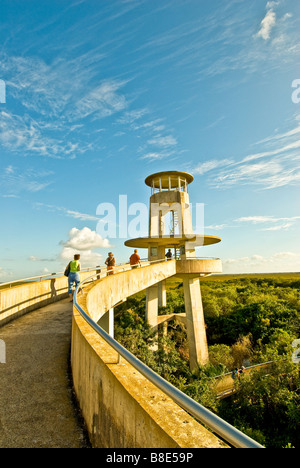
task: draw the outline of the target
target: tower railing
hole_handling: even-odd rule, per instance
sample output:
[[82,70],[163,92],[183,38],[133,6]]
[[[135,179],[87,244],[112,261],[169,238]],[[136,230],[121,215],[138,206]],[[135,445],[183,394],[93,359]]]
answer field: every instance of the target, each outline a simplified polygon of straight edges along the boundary
[[[78,293],[83,291],[85,284],[92,281],[96,278],[101,281],[112,273],[109,271],[94,275],[82,281],[75,291],[74,300],[74,306],[82,317],[102,339],[114,349],[119,354],[119,359],[123,358],[154,385],[168,396],[184,410],[190,414],[201,423],[206,425],[210,430],[233,447],[240,448],[264,448],[264,447],[234,427],[175,387],[143,363],[113,338],[98,325],[78,303]],[[114,274],[120,274],[131,269],[131,265],[125,264],[115,269]],[[150,265],[161,262],[167,262],[167,260],[159,260],[155,261],[142,262],[141,268],[145,268]]]

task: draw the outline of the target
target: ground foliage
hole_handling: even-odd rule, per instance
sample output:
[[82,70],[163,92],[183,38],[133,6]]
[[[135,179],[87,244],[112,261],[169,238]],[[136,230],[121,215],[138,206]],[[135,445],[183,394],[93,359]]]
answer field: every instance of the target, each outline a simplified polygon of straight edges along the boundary
[[[300,447],[300,391],[298,366],[293,363],[291,357],[293,351],[292,342],[300,336],[300,275],[290,275],[258,276],[253,275],[242,277],[212,277],[202,282],[202,294],[210,356],[210,364],[202,368],[196,373],[190,371],[188,357],[188,345],[184,328],[174,322],[170,322],[167,336],[153,333],[145,320],[145,292],[141,293],[131,298],[116,309],[115,332],[116,339],[146,364],[184,392],[265,446],[271,448]],[[213,389],[216,375],[222,374],[242,365],[253,364],[274,361],[267,374],[263,371],[255,371],[236,382],[237,391],[230,399],[219,400]],[[182,282],[175,280],[168,283],[167,298],[168,307],[160,309],[159,314],[185,313]]]

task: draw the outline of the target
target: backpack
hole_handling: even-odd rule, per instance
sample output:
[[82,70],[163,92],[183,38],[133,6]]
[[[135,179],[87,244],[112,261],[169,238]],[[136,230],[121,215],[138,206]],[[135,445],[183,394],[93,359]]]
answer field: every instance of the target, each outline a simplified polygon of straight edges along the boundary
[[64,276],[68,277],[70,273],[70,262],[66,269],[64,273]]

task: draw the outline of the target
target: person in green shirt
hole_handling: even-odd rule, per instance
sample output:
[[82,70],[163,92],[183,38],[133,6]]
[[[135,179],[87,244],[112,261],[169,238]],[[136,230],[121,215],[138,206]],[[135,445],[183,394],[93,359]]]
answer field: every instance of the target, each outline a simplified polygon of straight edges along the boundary
[[74,256],[74,260],[70,262],[70,273],[68,277],[68,282],[69,290],[68,290],[71,303],[73,300],[73,286],[75,282],[75,287],[77,287],[80,283],[80,278],[79,271],[81,270],[81,266],[79,261],[80,259],[80,255],[78,254]]

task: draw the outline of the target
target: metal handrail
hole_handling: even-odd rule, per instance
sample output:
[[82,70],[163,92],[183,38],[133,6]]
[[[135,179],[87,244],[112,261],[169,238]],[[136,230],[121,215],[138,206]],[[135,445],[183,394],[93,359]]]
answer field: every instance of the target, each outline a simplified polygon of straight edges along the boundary
[[[4,283],[0,283],[0,288],[4,287],[5,286],[10,286],[17,283],[22,283],[31,281],[36,280],[40,280],[48,278],[50,279],[60,277],[64,275],[64,272],[59,272],[57,273],[50,273],[48,274],[35,276],[22,279],[15,280],[8,282]],[[81,270],[80,273],[85,272],[97,270],[98,270],[105,267],[102,266],[98,266],[94,267],[89,267]]]
[[[264,448],[264,447],[198,403],[168,382],[143,363],[113,338],[96,323],[91,318],[82,308],[77,301],[78,290],[82,290],[84,283],[99,275],[94,275],[81,282],[75,291],[74,298],[74,306],[83,318],[96,332],[103,339],[121,356],[147,379],[168,396],[183,409],[193,416],[196,419],[207,426],[210,430],[234,447],[239,448]],[[149,264],[161,262],[167,262],[167,260],[160,260],[152,262],[148,262]],[[126,269],[115,273],[120,275]]]
[[[64,272],[60,272],[56,273],[51,273],[43,275],[37,275],[37,276],[20,279],[15,280],[3,283],[0,283],[0,288],[2,288],[6,286],[10,286],[17,283],[22,283],[31,281],[36,280],[40,280],[48,278],[51,279],[56,277],[60,277],[64,275]],[[100,266],[90,267],[81,270],[80,273],[102,269],[106,269],[106,265],[98,265]],[[187,258],[186,260],[196,260],[207,259],[214,260],[212,259],[218,260],[218,258],[212,257],[195,257],[191,258]],[[149,263],[149,260],[145,259],[140,259],[141,263]],[[118,266],[122,266],[128,264],[121,263],[116,265],[116,267]],[[175,256],[174,258],[171,258],[171,260],[175,260]],[[158,262],[162,260],[157,260]]]
[[[17,283],[22,283],[31,281],[36,280],[40,280],[48,278],[51,279],[56,277],[60,277],[64,275],[64,272],[59,272],[57,273],[51,273],[43,275],[39,275],[37,276],[20,279],[15,280],[3,283],[0,283],[0,288],[7,286],[10,286]],[[105,265],[100,265],[93,267],[89,267],[82,269],[79,273],[87,272],[92,271],[105,269],[108,267]],[[146,259],[140,259],[141,263],[145,262],[149,263],[150,262]],[[127,265],[126,264],[122,263],[120,263],[116,265],[117,266],[115,267]]]
[[[263,366],[266,366],[275,362],[276,361],[268,361],[263,363],[255,364],[250,366],[244,367],[244,370],[253,370]],[[231,375],[233,371],[228,372],[214,377],[216,379],[220,379],[224,377],[230,376]]]

